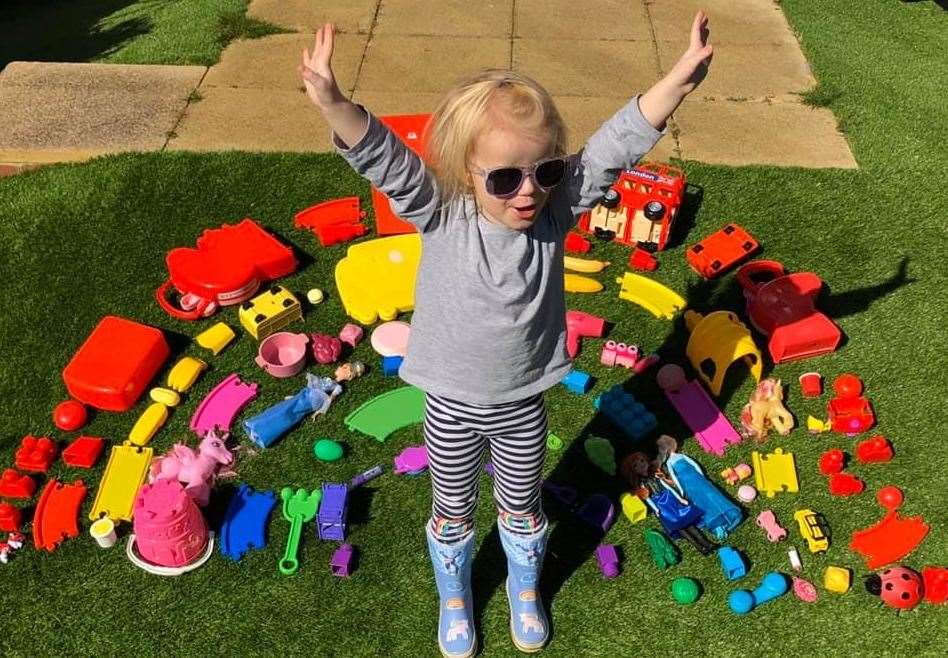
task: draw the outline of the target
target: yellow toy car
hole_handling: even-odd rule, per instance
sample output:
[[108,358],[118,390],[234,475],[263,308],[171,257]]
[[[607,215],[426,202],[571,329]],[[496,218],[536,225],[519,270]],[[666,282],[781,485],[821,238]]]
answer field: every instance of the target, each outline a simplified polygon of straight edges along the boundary
[[241,324],[255,339],[261,340],[279,331],[296,320],[302,320],[302,314],[300,302],[292,293],[282,286],[274,286],[265,292],[241,304],[238,313]]
[[829,546],[829,539],[826,529],[826,522],[822,515],[817,513],[810,509],[805,509],[794,512],[794,518],[798,524],[800,535],[806,542],[811,553],[825,552]]

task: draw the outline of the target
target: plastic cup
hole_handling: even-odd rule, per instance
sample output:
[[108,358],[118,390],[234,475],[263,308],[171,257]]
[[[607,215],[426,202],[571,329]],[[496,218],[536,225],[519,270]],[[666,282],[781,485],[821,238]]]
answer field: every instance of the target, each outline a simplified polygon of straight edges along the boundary
[[105,548],[113,547],[117,540],[117,535],[115,531],[115,524],[110,518],[105,517],[94,522],[90,527],[90,534],[96,541],[100,547]]

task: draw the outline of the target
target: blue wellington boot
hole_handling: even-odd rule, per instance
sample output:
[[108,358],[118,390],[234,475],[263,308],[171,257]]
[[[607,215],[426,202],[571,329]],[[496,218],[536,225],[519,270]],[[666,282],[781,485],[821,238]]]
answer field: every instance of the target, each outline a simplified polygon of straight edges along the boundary
[[477,642],[474,627],[471,582],[471,567],[474,545],[474,535],[473,531],[465,540],[449,544],[442,543],[432,535],[430,528],[426,528],[428,546],[440,599],[440,604],[438,641],[442,655],[448,658],[468,658],[475,654]]
[[547,617],[539,595],[539,579],[546,548],[548,529],[531,535],[522,535],[513,533],[498,524],[501,543],[507,556],[508,576],[506,583],[506,591],[509,603],[511,616],[510,626],[512,639],[518,650],[529,653],[539,651],[547,642],[549,635],[549,626]]

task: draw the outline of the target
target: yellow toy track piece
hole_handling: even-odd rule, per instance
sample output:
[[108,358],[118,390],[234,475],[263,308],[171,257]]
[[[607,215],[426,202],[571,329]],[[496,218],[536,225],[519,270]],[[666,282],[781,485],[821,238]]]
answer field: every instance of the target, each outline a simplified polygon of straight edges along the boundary
[[185,356],[180,359],[172,368],[169,372],[167,378],[167,384],[169,388],[179,393],[187,392],[193,385],[207,367],[205,362],[190,356]]
[[564,256],[564,265],[567,270],[584,273],[599,273],[611,263],[602,261],[590,259],[586,259],[570,256]]
[[412,311],[414,304],[414,293],[416,276],[421,254],[421,238],[416,232],[371,240],[350,246],[345,257],[338,262],[335,269],[335,278],[341,301],[347,314],[361,324],[370,325],[380,319],[387,321],[395,319],[400,312]]
[[235,337],[235,332],[225,323],[219,322],[198,335],[195,340],[201,347],[207,349],[215,356],[224,349]]
[[138,419],[129,434],[128,441],[133,444],[139,446],[143,446],[149,443],[155,434],[163,425],[166,421],[169,414],[168,409],[164,404],[157,402],[153,402],[146,409]]
[[113,448],[88,518],[94,521],[103,516],[107,516],[116,522],[120,520],[130,521],[133,515],[134,503],[137,493],[146,478],[153,454],[153,450],[147,447],[143,448],[125,444]]
[[698,374],[714,395],[720,395],[726,372],[731,364],[741,358],[747,365],[758,384],[762,375],[762,356],[747,328],[734,313],[723,311],[716,311],[705,316],[693,311],[686,311],[685,316],[685,323],[691,333],[686,348],[686,354]]
[[597,280],[592,278],[574,274],[564,274],[564,288],[566,292],[585,293],[594,293],[603,290],[603,284]]
[[686,302],[682,297],[669,288],[649,278],[630,272],[626,272],[623,277],[615,279],[621,286],[619,298],[639,305],[657,317],[665,319],[671,319],[680,311],[686,307]]
[[781,448],[776,448],[773,453],[762,455],[756,451],[752,452],[752,465],[754,473],[756,489],[760,492],[766,494],[768,498],[772,498],[777,492],[785,491],[791,493],[797,493],[799,488],[793,453],[784,453]]

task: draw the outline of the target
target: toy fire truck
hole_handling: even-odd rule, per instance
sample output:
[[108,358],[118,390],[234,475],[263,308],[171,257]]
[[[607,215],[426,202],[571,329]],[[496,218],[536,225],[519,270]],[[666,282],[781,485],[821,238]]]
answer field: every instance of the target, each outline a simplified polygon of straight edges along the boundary
[[603,239],[612,240],[628,246],[640,246],[651,251],[662,251],[667,245],[673,223],[682,202],[686,183],[685,175],[680,169],[664,164],[644,163],[630,170],[623,171],[614,185],[608,190],[601,203],[591,211],[583,214],[579,222],[580,229]]

